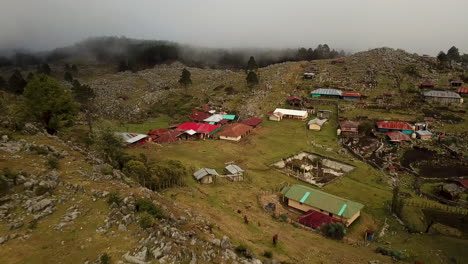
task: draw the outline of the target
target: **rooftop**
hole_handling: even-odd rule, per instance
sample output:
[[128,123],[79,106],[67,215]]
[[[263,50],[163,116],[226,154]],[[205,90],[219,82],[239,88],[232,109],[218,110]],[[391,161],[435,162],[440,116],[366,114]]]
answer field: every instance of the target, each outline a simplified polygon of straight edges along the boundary
[[245,171],[238,166],[233,164],[232,164],[230,165],[229,165],[225,167],[227,171],[228,171],[232,174],[235,174],[240,173]]
[[178,126],[177,129],[182,131],[193,130],[197,132],[198,133],[211,133],[218,129],[221,126],[217,125],[214,125],[202,123],[188,122],[187,122]]
[[219,176],[219,175],[216,171],[216,170],[208,168],[201,168],[201,169],[197,171],[192,175],[196,178],[195,179],[199,180],[208,175],[210,175]]
[[325,88],[320,88],[311,92],[311,94],[327,95],[340,96],[342,95],[342,91],[337,89]]
[[414,130],[412,126],[406,122],[394,121],[381,121],[376,123],[377,127],[383,129],[388,129],[405,130]]
[[390,141],[394,142],[407,141],[411,141],[411,139],[408,135],[403,133],[399,131],[395,131],[391,132],[388,132],[387,135],[389,137]]
[[277,108],[272,112],[275,113],[279,113],[283,115],[299,116],[304,117],[302,116],[307,116],[307,111],[303,110],[297,110],[287,109]]
[[254,117],[250,117],[252,118],[249,118],[240,122],[242,124],[248,125],[251,126],[256,126],[260,124],[263,120],[259,118]]
[[448,91],[439,91],[434,90],[430,91],[424,92],[424,96],[429,97],[433,97],[450,98],[461,98],[460,95],[454,92]]
[[238,123],[227,126],[225,129],[219,133],[217,134],[220,136],[233,137],[237,137],[245,135],[246,133],[252,129],[252,127],[250,126],[239,123]]
[[324,123],[327,122],[327,119],[320,119],[316,118],[311,120],[307,123],[309,124],[307,125],[316,124],[320,126],[323,126]]
[[120,136],[125,143],[130,144],[134,143],[147,137],[147,135],[143,134],[132,133],[118,132],[117,135]]

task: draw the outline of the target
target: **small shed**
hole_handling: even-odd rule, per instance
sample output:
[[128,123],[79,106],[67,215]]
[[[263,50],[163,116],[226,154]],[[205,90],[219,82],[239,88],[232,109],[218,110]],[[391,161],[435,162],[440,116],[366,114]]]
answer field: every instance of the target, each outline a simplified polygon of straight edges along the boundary
[[450,83],[451,87],[459,87],[463,86],[464,82],[461,80],[452,80]]
[[190,115],[190,119],[196,122],[203,122],[203,121],[211,116],[211,114],[205,112],[195,111]]
[[289,96],[287,99],[289,105],[294,106],[300,106],[302,103],[302,98],[297,96]]
[[327,119],[331,118],[332,115],[332,111],[328,110],[318,110],[317,113],[317,117],[321,119]]
[[259,118],[253,117],[246,119],[240,122],[242,124],[247,125],[252,127],[256,127],[261,124],[263,120]]
[[204,184],[209,184],[213,182],[213,177],[215,176],[219,176],[219,175],[216,171],[216,170],[208,168],[201,168],[200,170],[196,171],[193,175],[194,177],[199,183]]
[[243,179],[243,174],[245,171],[237,165],[231,164],[225,167],[225,168],[228,173],[230,173],[225,177],[232,181],[242,181]]
[[426,81],[421,83],[420,82],[419,88],[424,89],[434,89],[434,87],[435,87],[433,83],[428,81]]
[[327,88],[320,88],[311,92],[311,97],[321,97],[336,98],[340,98],[342,95],[342,91],[337,89]]
[[419,139],[424,140],[429,140],[431,139],[433,135],[430,131],[426,130],[420,130],[416,131],[416,134]]
[[432,102],[446,104],[458,104],[463,103],[463,98],[457,93],[449,91],[440,91],[432,90],[424,93],[424,97],[427,102]]
[[306,79],[313,79],[315,77],[315,73],[311,72],[306,72],[303,74],[303,78]]
[[313,130],[320,131],[322,127],[327,121],[327,119],[320,119],[316,118],[314,119],[313,119],[308,122],[308,126],[310,130]]
[[347,134],[358,134],[359,132],[359,122],[347,120],[343,120],[345,121],[340,121],[339,124],[340,133]]

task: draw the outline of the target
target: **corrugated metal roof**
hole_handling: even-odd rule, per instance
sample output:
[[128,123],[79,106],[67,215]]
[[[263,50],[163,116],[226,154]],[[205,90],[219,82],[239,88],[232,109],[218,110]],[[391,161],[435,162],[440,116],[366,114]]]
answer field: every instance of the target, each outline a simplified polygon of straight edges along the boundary
[[295,100],[302,101],[302,98],[297,96],[290,96],[286,99],[289,101]]
[[439,91],[434,90],[430,91],[424,92],[424,96],[429,97],[434,97],[451,98],[460,98],[462,97],[458,94],[454,92],[448,91]]
[[393,132],[388,132],[387,135],[389,137],[390,141],[396,142],[403,141],[411,141],[411,139],[408,135],[403,133],[399,131],[391,131]]
[[302,117],[306,117],[308,115],[307,111],[300,110],[284,109],[280,108],[276,108],[273,112],[274,113],[279,113],[283,115],[298,116]]
[[328,95],[336,96],[340,96],[342,95],[342,91],[337,89],[327,88],[320,88],[311,92],[311,94]]
[[183,124],[182,124],[177,127],[178,130],[186,131],[189,130],[193,130],[197,132],[197,133],[201,133],[205,134],[207,133],[211,133],[218,129],[221,126],[217,125],[212,125],[203,123],[187,122]]
[[347,120],[343,120],[345,121],[340,121],[339,125],[342,130],[344,129],[355,128],[357,129],[359,126],[359,122]]
[[456,91],[459,93],[467,94],[468,92],[468,87],[462,87],[464,88],[460,88]]
[[249,118],[240,122],[240,123],[251,126],[256,126],[262,123],[263,120],[259,118],[251,117],[253,118]]
[[201,169],[197,171],[192,175],[196,178],[195,179],[199,180],[208,175],[210,175],[219,176],[219,175],[214,169],[206,168],[201,168]]
[[406,122],[394,121],[381,121],[376,123],[377,127],[383,129],[388,129],[405,130],[414,130],[412,126]]
[[229,165],[225,167],[227,171],[228,171],[232,174],[235,174],[240,173],[245,171],[238,166],[233,164],[232,164],[230,165]]
[[208,118],[212,115],[204,112],[195,112],[190,115],[190,118],[195,121],[203,121],[203,120]]
[[343,217],[348,219],[352,217],[364,207],[364,205],[347,199],[343,198],[311,188],[301,185],[294,185],[283,189],[282,193],[288,198],[299,202],[305,195],[308,191],[310,193],[303,202],[304,204],[333,213],[333,214],[338,215],[346,203],[346,207],[342,214]]
[[225,129],[219,133],[217,134],[220,136],[233,137],[237,137],[245,135],[246,133],[252,129],[252,127],[250,126],[239,123],[238,123],[227,126]]
[[132,133],[118,132],[117,135],[121,137],[124,142],[130,144],[134,143],[147,137],[147,135],[143,134]]
[[236,115],[224,115],[224,117],[222,118],[229,120],[234,120],[236,117]]
[[361,97],[361,94],[358,92],[353,91],[351,92],[342,92],[341,96],[346,97]]
[[307,125],[316,124],[320,126],[323,126],[324,123],[327,122],[327,119],[320,119],[316,118],[311,120],[307,123],[309,124]]
[[224,115],[222,114],[216,114],[214,115],[213,115],[203,120],[203,121],[208,122],[219,122],[224,119]]
[[417,133],[415,134],[417,134],[421,136],[429,136],[433,135],[430,131],[426,130],[419,130],[415,132]]

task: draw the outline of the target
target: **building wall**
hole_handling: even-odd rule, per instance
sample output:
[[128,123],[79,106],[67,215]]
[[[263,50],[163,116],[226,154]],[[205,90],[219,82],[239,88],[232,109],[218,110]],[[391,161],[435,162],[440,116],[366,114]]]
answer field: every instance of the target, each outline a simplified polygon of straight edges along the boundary
[[433,137],[432,136],[428,136],[424,135],[422,136],[418,136],[420,139],[425,140],[429,140]]
[[270,115],[269,118],[269,120],[276,121],[280,121],[281,119],[282,118],[274,115]]
[[429,96],[425,97],[425,99],[427,102],[431,102],[445,104],[458,104],[462,102],[460,98],[454,98],[436,97],[432,97]]
[[310,124],[309,127],[310,130],[315,130],[320,131],[321,129],[321,127],[319,125],[315,124]]
[[[304,212],[306,212],[310,210],[315,210],[313,211],[319,212],[325,215],[329,215],[330,212],[325,211],[305,204],[301,204],[300,202],[290,199],[288,199],[288,206],[295,208]],[[357,212],[353,217],[349,219],[342,217],[333,214],[333,218],[344,222],[345,225],[348,226],[352,224],[360,215],[360,212]]]
[[213,177],[210,175],[203,177],[200,181],[200,183],[205,184],[209,184],[213,182]]
[[230,137],[224,136],[220,136],[220,139],[228,140],[233,141],[239,141],[241,140],[241,136],[237,137]]

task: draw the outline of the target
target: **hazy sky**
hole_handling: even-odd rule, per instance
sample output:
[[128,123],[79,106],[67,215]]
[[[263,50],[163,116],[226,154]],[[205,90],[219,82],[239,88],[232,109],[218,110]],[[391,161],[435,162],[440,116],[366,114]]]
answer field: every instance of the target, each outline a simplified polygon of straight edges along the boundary
[[0,0],[0,49],[13,48],[24,48],[40,50],[69,45],[88,37],[105,35],[124,36],[136,38],[170,40],[190,44],[212,47],[296,47],[300,46],[313,47],[320,43],[326,43],[333,47],[347,50],[356,51],[385,46],[405,49],[413,52],[435,54],[440,50],[447,50],[452,44],[468,54],[468,0],[269,0],[72,0]]

